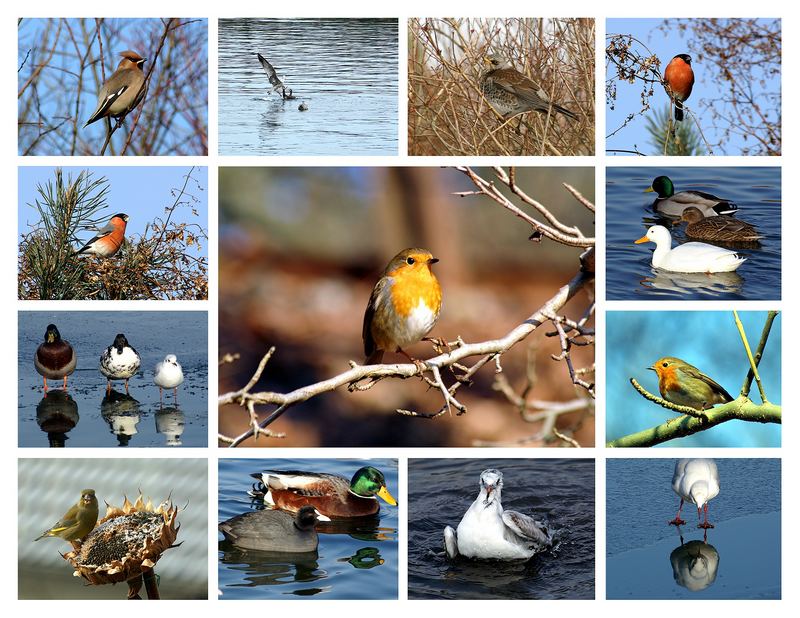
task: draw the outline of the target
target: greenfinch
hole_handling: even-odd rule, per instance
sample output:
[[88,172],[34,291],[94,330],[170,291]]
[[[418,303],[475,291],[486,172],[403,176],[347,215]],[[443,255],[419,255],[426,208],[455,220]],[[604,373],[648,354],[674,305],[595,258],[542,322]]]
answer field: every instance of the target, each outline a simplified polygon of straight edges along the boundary
[[93,489],[84,489],[78,502],[69,509],[56,524],[41,535],[35,541],[45,537],[59,537],[67,541],[74,541],[82,539],[94,528],[98,518],[98,502]]

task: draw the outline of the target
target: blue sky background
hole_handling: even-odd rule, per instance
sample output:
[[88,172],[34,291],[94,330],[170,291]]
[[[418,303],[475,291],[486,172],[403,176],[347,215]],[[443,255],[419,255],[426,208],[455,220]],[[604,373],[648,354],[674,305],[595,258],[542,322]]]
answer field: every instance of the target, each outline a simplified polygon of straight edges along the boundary
[[[673,356],[693,365],[723,386],[733,397],[737,397],[749,366],[742,342],[730,311],[695,312],[657,311],[609,311],[607,315],[607,397],[607,441],[656,426],[678,415],[644,399],[628,382],[632,376],[649,392],[658,394],[658,380],[656,374],[646,368],[662,357]],[[708,430],[660,445],[670,447],[700,446],[705,447],[779,447],[781,443],[781,425],[730,421]],[[774,321],[759,369],[765,391],[770,402],[781,404],[781,314]],[[738,312],[752,350],[756,349],[766,318],[766,311]],[[757,387],[754,381],[749,395],[755,403],[761,403]]]
[[[85,169],[91,170],[93,179],[108,178],[110,188],[106,196],[108,207],[102,213],[106,220],[116,213],[127,213],[130,218],[126,230],[126,236],[144,234],[146,225],[158,217],[165,218],[165,208],[172,205],[190,170],[190,166],[144,167],[117,167],[63,167],[65,182],[71,174],[73,180]],[[55,181],[55,167],[47,166],[26,167],[21,165],[18,169],[19,178],[18,197],[18,236],[29,231],[30,226],[40,222],[40,214],[34,206],[28,206],[41,198],[37,190],[37,185]],[[189,181],[186,192],[199,201],[191,203],[199,216],[195,217],[187,206],[177,207],[170,221],[198,224],[208,233],[208,180],[207,167],[193,169],[192,176],[197,182]],[[196,255],[208,257],[207,240]],[[82,240],[90,240],[93,232],[87,231],[79,234]]]
[[[606,39],[616,34],[630,34],[646,45],[649,50],[661,60],[660,70],[662,74],[668,63],[675,55],[688,52],[686,37],[691,35],[690,30],[684,31],[673,28],[669,35],[658,27],[663,24],[663,19],[608,19],[606,23]],[[646,129],[648,117],[654,117],[655,111],[662,112],[669,102],[669,98],[660,84],[653,84],[654,93],[650,100],[651,109],[643,115],[639,115],[617,134],[605,141],[608,149],[631,149],[635,146],[645,154],[657,154]],[[628,114],[636,114],[642,107],[641,95],[643,83],[637,79],[633,84],[617,81],[617,97],[612,111],[606,104],[606,136],[621,126]],[[690,52],[696,82],[686,106],[697,114],[703,110],[697,102],[702,99],[719,99],[720,91],[715,81],[716,77],[715,68],[709,67],[705,72],[702,61]],[[699,122],[709,143],[713,145],[720,137],[699,113]],[[727,154],[739,154],[745,145],[740,136],[732,135],[727,147]],[[780,89],[780,77],[763,85],[754,82],[752,86],[755,92]],[[614,66],[606,62],[607,79],[615,74]],[[643,55],[650,55],[635,43],[632,51],[637,50]]]

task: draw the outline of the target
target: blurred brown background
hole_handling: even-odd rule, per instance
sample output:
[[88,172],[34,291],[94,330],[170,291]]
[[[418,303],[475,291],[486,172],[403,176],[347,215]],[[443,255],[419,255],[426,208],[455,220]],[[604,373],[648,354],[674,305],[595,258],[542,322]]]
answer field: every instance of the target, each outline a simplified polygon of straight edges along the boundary
[[[475,189],[467,177],[455,169],[423,168],[220,168],[219,189],[220,213],[220,355],[240,353],[238,361],[220,366],[220,394],[246,385],[269,346],[277,348],[254,391],[288,392],[346,371],[350,359],[363,363],[362,320],[371,290],[390,258],[408,246],[426,247],[441,261],[433,268],[443,288],[443,313],[430,335],[453,341],[460,335],[467,343],[502,337],[532,314],[578,271],[580,250],[551,242],[531,243],[529,225],[485,196],[453,196],[454,192]],[[461,388],[457,397],[470,409],[464,416],[446,415],[433,420],[401,416],[394,410],[402,408],[431,413],[443,406],[442,396],[418,379],[382,381],[369,391],[349,393],[343,388],[290,408],[269,430],[287,433],[284,439],[260,438],[256,446],[471,446],[484,442],[563,446],[565,442],[537,437],[542,423],[526,423],[503,395],[493,390],[494,364],[478,371],[472,386]],[[534,346],[536,383],[528,398],[560,402],[582,397],[571,383],[565,364],[549,357],[560,352],[558,337],[544,337],[547,324],[502,356],[503,370],[517,392],[525,386],[528,351]],[[518,168],[517,183],[567,225],[576,225],[588,236],[593,236],[593,216],[561,186],[568,182],[590,200],[594,200],[594,170],[587,168]],[[557,425],[584,446],[594,445],[594,417],[590,409],[560,416]],[[219,433],[234,437],[247,429],[247,410],[238,406],[220,407]],[[582,292],[566,306],[565,316],[578,319],[588,306],[587,292]],[[594,363],[593,346],[573,348],[573,363],[580,368]],[[408,353],[423,359],[435,355],[429,342],[411,346]],[[403,356],[387,354],[383,362],[406,362]],[[442,371],[448,385],[453,381],[449,371]],[[491,170],[480,169],[483,178],[491,178]],[[261,419],[273,409],[260,408]]]

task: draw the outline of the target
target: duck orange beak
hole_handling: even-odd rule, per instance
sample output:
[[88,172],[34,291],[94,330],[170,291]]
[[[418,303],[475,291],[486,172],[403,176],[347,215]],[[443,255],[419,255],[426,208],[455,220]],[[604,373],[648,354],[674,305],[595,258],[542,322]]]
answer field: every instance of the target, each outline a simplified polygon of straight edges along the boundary
[[654,192],[654,190],[652,187],[652,186],[645,189],[644,192]]
[[377,493],[377,495],[389,504],[393,506],[397,506],[397,502],[385,486],[382,486],[380,490]]
[[649,241],[649,239],[646,235],[634,241],[634,244],[639,244],[644,243]]

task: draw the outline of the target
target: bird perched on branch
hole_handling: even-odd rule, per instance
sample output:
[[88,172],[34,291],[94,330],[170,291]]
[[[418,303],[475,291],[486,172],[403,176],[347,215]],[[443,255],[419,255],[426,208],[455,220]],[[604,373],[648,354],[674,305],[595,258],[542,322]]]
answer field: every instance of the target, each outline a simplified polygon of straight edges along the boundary
[[442,298],[440,285],[430,267],[438,261],[427,249],[409,248],[400,252],[390,261],[379,280],[374,287],[365,312],[362,333],[366,358],[365,364],[381,363],[384,352],[399,352],[414,361],[402,348],[423,339],[434,326],[440,314]]
[[86,536],[94,527],[97,521],[99,512],[98,503],[94,489],[84,489],[78,502],[74,505],[61,517],[59,521],[34,540],[37,541],[45,537],[58,537],[70,542],[79,540]]
[[76,367],[77,359],[73,346],[67,341],[62,339],[58,328],[53,324],[49,324],[46,330],[44,343],[39,345],[34,356],[34,364],[38,373],[43,376],[45,394],[48,390],[47,379],[63,379],[63,386],[66,391],[67,385],[67,377],[73,373]]
[[128,215],[124,213],[119,213],[114,215],[104,227],[98,230],[96,235],[81,248],[72,255],[76,255],[84,253],[97,255],[101,257],[111,257],[117,253],[123,245],[125,237],[126,226],[129,219]]
[[659,391],[662,397],[668,401],[680,405],[687,406],[700,410],[710,409],[716,404],[729,402],[733,400],[731,396],[722,386],[695,367],[678,358],[672,357],[662,357],[648,368],[657,374],[659,382]]
[[551,111],[560,113],[573,120],[577,119],[577,115],[565,108],[550,102],[546,93],[537,83],[515,69],[509,60],[500,54],[494,53],[486,56],[484,60],[491,67],[481,76],[481,88],[484,95],[493,108],[506,120],[518,114],[529,111],[536,111],[544,113]]
[[664,83],[666,92],[674,103],[674,116],[676,121],[683,121],[684,115],[683,102],[690,97],[695,80],[693,70],[691,66],[691,57],[687,54],[677,54],[670,62],[667,66],[664,73]]
[[128,342],[124,334],[116,334],[114,343],[110,346],[101,354],[100,361],[100,371],[107,379],[107,387],[106,392],[110,393],[112,380],[124,380],[126,393],[128,393],[128,381],[138,370],[141,363],[141,359],[138,353]]
[[98,103],[96,109],[84,126],[84,128],[102,118],[106,117],[116,119],[120,124],[126,115],[138,106],[144,98],[145,92],[145,77],[142,68],[147,59],[132,51],[128,50],[121,52],[122,59],[117,68],[101,87],[98,96]]

